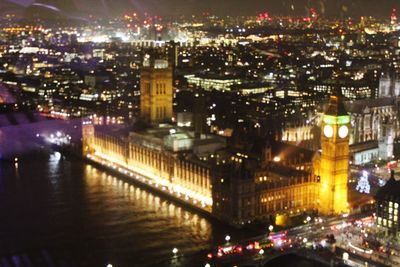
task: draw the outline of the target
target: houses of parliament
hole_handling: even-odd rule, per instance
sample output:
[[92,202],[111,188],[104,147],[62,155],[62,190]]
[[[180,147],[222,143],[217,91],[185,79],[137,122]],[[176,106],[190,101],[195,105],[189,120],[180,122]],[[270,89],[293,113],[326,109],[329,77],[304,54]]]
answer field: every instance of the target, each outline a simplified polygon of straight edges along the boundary
[[[274,222],[278,224],[284,224],[287,218],[307,212],[316,212],[327,215],[338,214],[347,212],[347,185],[349,162],[349,146],[350,118],[343,103],[340,93],[332,95],[321,124],[321,150],[316,152],[282,141],[265,141],[256,146],[249,144],[238,146],[230,145],[224,137],[207,133],[198,121],[194,121],[191,127],[180,127],[172,123],[173,109],[173,92],[172,69],[165,60],[155,60],[142,68],[140,86],[141,116],[132,127],[107,127],[103,125],[96,125],[89,120],[83,122],[83,153],[86,158],[114,169],[178,200],[186,203],[219,219],[238,226],[255,221]],[[202,117],[195,114],[194,118],[201,121]]]

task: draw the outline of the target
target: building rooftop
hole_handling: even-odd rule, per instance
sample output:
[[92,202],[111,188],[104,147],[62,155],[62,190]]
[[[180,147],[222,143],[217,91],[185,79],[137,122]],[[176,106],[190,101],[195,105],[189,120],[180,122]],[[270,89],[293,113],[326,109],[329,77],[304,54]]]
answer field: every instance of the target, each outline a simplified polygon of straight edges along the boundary
[[282,142],[277,142],[277,141],[271,143],[271,152],[273,157],[275,157],[276,156],[285,161],[293,159],[301,159],[302,162],[311,162],[315,152],[301,147]]
[[387,98],[365,99],[353,101],[346,102],[345,105],[347,109],[350,113],[356,113],[360,114],[364,112],[364,111],[367,107],[370,108],[388,106],[392,106],[396,104],[396,98],[388,97]]
[[359,143],[353,144],[349,146],[349,149],[351,153],[354,153],[378,148],[378,141],[376,140],[372,140],[370,141]]
[[171,150],[175,152],[185,150],[194,150],[200,153],[200,151],[205,152],[207,149],[209,153],[220,147],[225,147],[225,142],[220,136],[202,134],[198,138],[193,131],[192,131],[169,124],[160,124],[156,126],[143,128],[138,131],[131,131],[129,135],[132,142],[160,150],[163,149]]

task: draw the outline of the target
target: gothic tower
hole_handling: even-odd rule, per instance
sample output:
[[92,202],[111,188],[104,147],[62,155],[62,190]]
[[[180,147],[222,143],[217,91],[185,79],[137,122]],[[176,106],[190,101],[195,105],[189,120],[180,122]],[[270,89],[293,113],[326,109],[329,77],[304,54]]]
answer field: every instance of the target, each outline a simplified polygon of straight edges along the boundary
[[347,211],[348,187],[349,155],[349,145],[350,117],[345,109],[340,89],[337,89],[336,93],[330,97],[330,101],[327,109],[322,119],[321,130],[321,147],[322,151],[320,163],[320,187],[319,192],[320,208],[320,212],[326,215],[343,213]]
[[172,68],[168,65],[168,61],[164,60],[156,60],[142,67],[140,74],[140,111],[142,119],[150,123],[165,122],[171,121],[172,117],[173,93]]

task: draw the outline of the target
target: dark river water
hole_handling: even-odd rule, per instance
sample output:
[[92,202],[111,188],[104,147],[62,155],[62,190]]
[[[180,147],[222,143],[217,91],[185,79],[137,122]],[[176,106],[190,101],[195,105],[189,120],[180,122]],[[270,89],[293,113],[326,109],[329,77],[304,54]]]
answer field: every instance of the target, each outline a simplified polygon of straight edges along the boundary
[[183,256],[179,261],[186,267],[189,260],[194,261],[203,257],[198,255],[200,251],[208,250],[215,241],[221,240],[226,233],[221,230],[223,226],[216,223],[212,224],[209,220],[148,192],[73,158],[61,158],[58,152],[50,155],[35,155],[28,158],[20,159],[18,165],[8,162],[0,163],[0,249],[2,254],[30,251],[45,249],[59,256],[72,260],[80,266],[105,266],[111,262],[114,267],[129,266],[166,265],[171,257],[173,248],[177,247]]
[[[46,250],[55,258],[65,260],[75,266],[106,266],[110,262],[114,267],[137,266],[204,266],[206,254],[214,244],[221,242],[228,231],[234,237],[241,238],[240,234],[219,223],[206,218],[116,177],[74,158],[65,158],[56,152],[49,155],[33,155],[19,160],[18,164],[7,162],[0,162],[0,256],[27,253]],[[176,260],[172,256],[173,247],[178,248],[180,257]]]

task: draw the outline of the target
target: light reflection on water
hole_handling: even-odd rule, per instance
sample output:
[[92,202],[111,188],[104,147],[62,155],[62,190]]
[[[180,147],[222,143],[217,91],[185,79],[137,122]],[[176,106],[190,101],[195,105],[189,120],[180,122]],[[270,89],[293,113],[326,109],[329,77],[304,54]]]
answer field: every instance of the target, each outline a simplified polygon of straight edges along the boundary
[[[118,197],[118,203],[122,202],[127,206],[121,207],[120,205],[119,209],[127,209],[130,211],[135,211],[142,215],[146,214],[147,218],[139,216],[132,216],[128,220],[141,221],[155,217],[159,221],[169,221],[166,225],[179,228],[184,227],[188,228],[187,230],[199,240],[206,240],[210,239],[211,231],[209,222],[205,218],[201,217],[197,214],[187,211],[171,202],[162,199],[155,195],[116,177],[105,173],[89,165],[86,165],[84,174],[88,196],[93,196],[96,200],[98,192],[107,193],[107,198],[114,203],[116,194]],[[157,227],[149,231],[163,232],[167,230]],[[109,204],[110,208],[113,204]]]
[[4,253],[10,252],[35,250],[44,248],[67,259],[75,259],[79,266],[104,266],[108,261],[117,267],[159,265],[170,261],[172,248],[176,247],[188,257],[200,250],[209,249],[214,239],[216,228],[206,219],[160,197],[75,159],[69,159],[53,154],[48,157],[34,157],[20,160],[17,168],[11,163],[0,163],[0,235],[0,251]]

